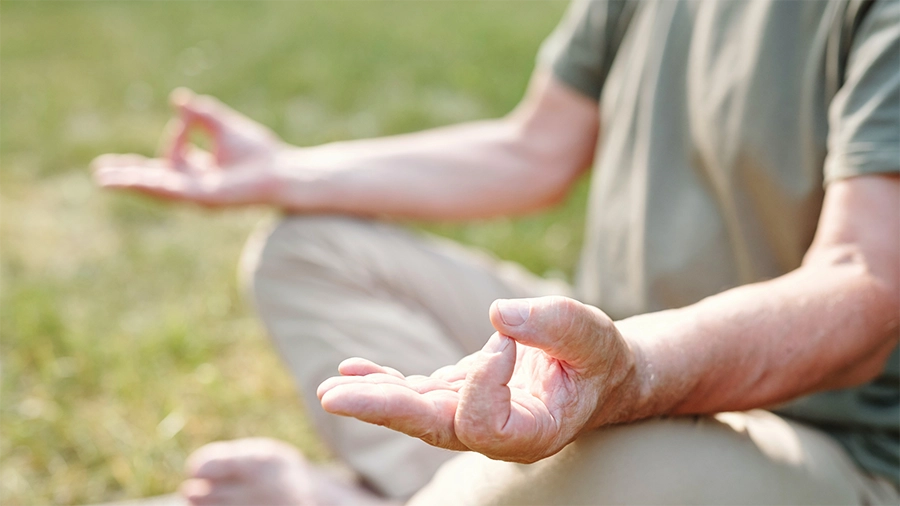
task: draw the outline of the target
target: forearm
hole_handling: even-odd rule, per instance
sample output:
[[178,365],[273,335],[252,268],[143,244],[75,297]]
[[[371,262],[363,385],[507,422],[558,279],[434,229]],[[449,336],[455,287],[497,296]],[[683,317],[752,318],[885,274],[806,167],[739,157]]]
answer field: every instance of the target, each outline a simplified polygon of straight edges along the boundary
[[332,212],[423,219],[451,220],[527,213],[554,203],[563,197],[579,174],[591,163],[599,128],[596,102],[558,82],[547,72],[537,71],[525,98],[511,114],[501,119],[475,122],[417,133],[377,139],[342,142],[311,148],[286,149],[277,159],[278,184],[273,198],[275,204],[290,211]]
[[[513,120],[499,119],[380,139],[340,142],[312,148],[291,148],[280,157],[280,179],[278,200],[286,209],[301,211],[328,211],[356,214],[373,214],[426,219],[460,219],[527,212],[551,203],[561,196],[569,186],[573,173],[566,160],[552,160],[525,142],[519,125]],[[554,161],[564,166],[553,167]]]
[[891,350],[897,345],[898,317],[898,298],[894,283],[872,272],[861,258],[834,252],[835,258],[819,258],[784,276],[768,281],[732,289],[685,308],[638,316],[618,322],[617,326],[636,352],[637,373],[630,418],[635,419],[662,414],[690,414],[740,410],[769,406],[814,391],[851,386],[868,380],[878,373]]

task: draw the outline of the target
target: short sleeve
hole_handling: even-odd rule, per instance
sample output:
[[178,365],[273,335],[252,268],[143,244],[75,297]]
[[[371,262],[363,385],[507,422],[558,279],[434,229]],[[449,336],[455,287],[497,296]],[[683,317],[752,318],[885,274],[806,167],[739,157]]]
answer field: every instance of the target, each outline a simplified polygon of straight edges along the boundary
[[570,5],[562,21],[554,31],[542,45],[538,58],[538,65],[552,70],[555,77],[569,86],[594,99],[598,99],[616,51],[628,21],[626,0],[574,0]]
[[880,0],[875,3],[855,32],[848,60],[845,82],[833,99],[828,110],[829,131],[824,173],[826,183],[843,178],[867,174],[900,172],[900,0]]

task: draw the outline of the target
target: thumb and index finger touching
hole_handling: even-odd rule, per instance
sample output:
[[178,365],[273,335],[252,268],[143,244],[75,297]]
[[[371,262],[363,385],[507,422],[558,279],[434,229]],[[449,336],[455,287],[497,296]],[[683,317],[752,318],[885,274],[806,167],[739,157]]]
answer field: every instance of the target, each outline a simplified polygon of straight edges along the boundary
[[[185,88],[179,88],[170,93],[170,101],[177,114],[164,131],[159,150],[159,158],[148,158],[138,155],[107,154],[96,158],[91,164],[94,179],[98,185],[105,188],[129,190],[168,200],[185,200],[207,205],[220,205],[222,200],[217,187],[201,183],[196,172],[221,164],[225,149],[230,153],[236,152],[232,140],[225,138],[239,123],[234,120],[241,116],[211,96],[199,95]],[[213,151],[212,156],[191,144],[191,132],[198,129],[210,136]]]
[[169,100],[177,114],[166,127],[161,141],[160,152],[176,168],[182,168],[186,166],[190,145],[190,135],[192,131],[199,128],[211,138],[214,158],[221,158],[221,139],[224,129],[223,121],[230,111],[226,106],[213,97],[204,95],[198,95],[186,88],[176,88],[170,95]]
[[177,115],[166,125],[160,143],[158,154],[162,159],[158,163],[148,158],[137,155],[102,155],[94,159],[91,165],[94,172],[128,168],[135,168],[151,165],[155,168],[168,161],[175,169],[184,169],[190,149],[190,131],[200,128],[212,138],[214,149],[218,149],[228,116],[236,114],[212,96],[198,95],[186,88],[177,88],[170,95],[170,102]]
[[[517,343],[541,349],[549,355],[577,367],[590,367],[591,352],[607,324],[612,327],[611,320],[594,308],[563,297],[544,297],[495,301],[490,310],[490,318],[497,331],[481,351],[473,356],[461,390],[453,421],[437,421],[440,417],[430,402],[414,392],[389,384],[358,382],[337,388],[326,388],[319,397],[326,411],[356,417],[368,422],[383,424],[413,436],[431,432],[433,424],[447,428],[447,423],[454,427],[459,442],[471,449],[499,458],[517,456],[517,446],[522,438],[537,437],[543,432],[526,408],[513,402],[512,393],[508,385],[514,373],[517,357]],[[450,442],[455,438],[440,438]],[[511,433],[521,437],[510,438]]]
[[565,297],[541,297],[528,299],[501,299],[494,302],[490,309],[490,319],[497,332],[492,336],[470,366],[460,397],[455,423],[459,439],[471,449],[499,458],[517,455],[522,437],[542,439],[546,435],[541,424],[525,406],[512,402],[512,392],[508,385],[514,373],[517,357],[517,344],[541,349],[550,356],[577,368],[592,368],[597,343],[612,322],[599,310]]

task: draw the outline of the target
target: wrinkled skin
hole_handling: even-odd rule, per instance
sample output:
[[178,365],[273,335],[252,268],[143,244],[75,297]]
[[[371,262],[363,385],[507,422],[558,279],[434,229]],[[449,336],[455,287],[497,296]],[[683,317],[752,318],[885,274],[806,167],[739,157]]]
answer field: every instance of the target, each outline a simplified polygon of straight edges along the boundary
[[584,431],[600,425],[621,421],[628,411],[634,375],[634,356],[609,318],[597,309],[562,296],[495,302],[491,308],[491,320],[497,331],[482,350],[464,358],[457,364],[439,369],[430,376],[404,376],[398,371],[358,358],[346,360],[338,367],[342,376],[328,379],[319,387],[318,394],[324,410],[385,426],[447,449],[476,451],[495,459],[527,463],[553,455]]

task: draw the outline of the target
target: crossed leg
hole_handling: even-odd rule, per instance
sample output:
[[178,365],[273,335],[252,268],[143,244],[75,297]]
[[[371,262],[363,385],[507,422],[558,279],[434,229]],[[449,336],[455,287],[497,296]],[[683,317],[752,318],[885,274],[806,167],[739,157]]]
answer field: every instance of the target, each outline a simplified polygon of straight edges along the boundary
[[672,504],[706,505],[897,504],[900,500],[897,490],[885,480],[871,477],[860,471],[838,444],[823,432],[761,410],[738,413],[722,413],[714,416],[663,418],[602,429],[581,437],[554,456],[529,465],[495,461],[475,453],[462,454],[444,465],[432,481],[408,502],[407,506],[645,505]]
[[[241,269],[259,314],[295,381],[318,433],[342,461],[359,474],[364,483],[378,495],[359,489],[374,498],[406,499],[426,484],[442,464],[455,455],[387,429],[324,413],[314,392],[320,383],[336,373],[340,361],[357,355],[397,369],[406,374],[428,374],[481,348],[494,331],[488,320],[488,308],[495,299],[569,293],[565,283],[540,279],[520,267],[445,240],[423,236],[394,225],[367,220],[326,216],[298,216],[285,218],[272,229],[260,231],[247,243]],[[233,461],[228,466],[240,470],[217,481],[190,482],[188,498],[201,505],[211,483],[231,487],[237,493],[252,495],[251,484],[259,480],[244,479],[265,461],[267,466],[312,472],[310,464],[297,465],[297,456],[278,445],[237,443],[199,450],[188,468],[194,477],[209,459]],[[294,494],[298,491],[285,485],[284,494]],[[330,478],[320,474],[315,479],[322,484]],[[346,504],[362,504],[358,497]],[[327,504],[339,504],[333,497]],[[268,450],[271,458],[260,456]]]
[[185,494],[193,504],[396,504],[417,492],[409,505],[737,504],[897,504],[900,500],[894,488],[859,471],[836,443],[820,432],[763,411],[654,420],[601,430],[579,439],[557,455],[529,466],[493,461],[477,454],[456,455],[380,427],[326,414],[318,404],[314,389],[348,356],[361,356],[410,374],[426,374],[480,348],[492,332],[486,311],[495,298],[528,297],[553,293],[566,294],[567,286],[543,281],[511,265],[442,241],[427,240],[389,224],[335,217],[291,217],[249,243],[243,262],[245,272],[250,274],[257,309],[295,379],[319,433],[341,459],[362,477],[368,488],[332,477],[305,462],[293,448],[270,440],[244,440],[210,445],[197,451],[188,465],[194,479],[185,484]]

